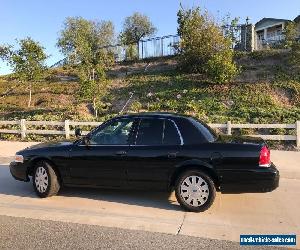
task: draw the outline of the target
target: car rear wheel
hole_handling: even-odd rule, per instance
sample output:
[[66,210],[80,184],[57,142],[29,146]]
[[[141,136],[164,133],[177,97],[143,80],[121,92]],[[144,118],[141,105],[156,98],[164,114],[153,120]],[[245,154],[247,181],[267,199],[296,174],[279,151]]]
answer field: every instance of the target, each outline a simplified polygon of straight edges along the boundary
[[60,184],[57,176],[52,166],[48,162],[44,161],[39,161],[36,165],[34,169],[33,176],[33,186],[36,193],[39,197],[44,198],[56,195],[58,192],[60,188]]
[[175,193],[177,200],[182,207],[187,211],[200,212],[207,210],[212,204],[215,198],[216,193],[216,189],[213,181],[210,176],[203,172],[199,170],[188,170],[180,175],[176,182],[175,187]]

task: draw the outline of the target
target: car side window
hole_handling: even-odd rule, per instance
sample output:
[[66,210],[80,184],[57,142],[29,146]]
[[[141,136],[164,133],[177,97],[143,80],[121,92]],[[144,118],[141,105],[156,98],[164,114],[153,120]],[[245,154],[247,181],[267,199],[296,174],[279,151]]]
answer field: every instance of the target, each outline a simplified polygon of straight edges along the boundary
[[117,120],[113,121],[91,135],[90,140],[90,144],[93,145],[124,145],[128,144],[129,139],[133,123],[133,120],[129,119],[119,119],[121,120]]
[[177,129],[174,123],[175,122],[173,122],[169,120],[165,120],[164,123],[163,143],[165,145],[180,145],[181,143],[180,137],[178,133]]
[[163,136],[163,132],[164,120],[162,119],[154,119],[149,118],[140,120],[136,138],[136,145],[162,145]]

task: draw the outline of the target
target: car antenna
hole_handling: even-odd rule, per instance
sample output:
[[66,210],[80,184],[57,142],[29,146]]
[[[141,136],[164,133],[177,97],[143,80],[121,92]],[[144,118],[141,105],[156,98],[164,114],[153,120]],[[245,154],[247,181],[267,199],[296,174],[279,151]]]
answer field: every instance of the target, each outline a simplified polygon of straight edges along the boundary
[[123,113],[123,112],[128,104],[132,98],[134,94],[134,92],[130,92],[130,96],[128,100],[126,101],[125,105],[124,105],[119,113],[119,114]]

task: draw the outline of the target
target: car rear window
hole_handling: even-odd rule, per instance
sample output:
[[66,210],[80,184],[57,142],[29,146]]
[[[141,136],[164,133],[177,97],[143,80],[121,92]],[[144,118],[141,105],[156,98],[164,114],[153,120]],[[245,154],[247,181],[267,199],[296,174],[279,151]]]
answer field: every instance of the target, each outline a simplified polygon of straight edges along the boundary
[[212,131],[210,131],[209,127],[206,126],[200,122],[190,117],[187,117],[183,118],[179,118],[175,120],[176,123],[180,131],[183,138],[184,144],[198,144],[210,142],[215,141],[216,137],[217,138]]
[[215,132],[208,126],[197,120],[193,118],[189,118],[189,119],[196,128],[198,128],[201,133],[206,139],[207,141],[211,142],[215,141],[217,136]]

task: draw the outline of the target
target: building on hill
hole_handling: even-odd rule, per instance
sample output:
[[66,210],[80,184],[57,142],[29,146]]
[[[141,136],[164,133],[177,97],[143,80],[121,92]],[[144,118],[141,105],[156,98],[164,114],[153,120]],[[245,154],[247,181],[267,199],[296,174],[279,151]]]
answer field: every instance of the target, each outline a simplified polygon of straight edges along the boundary
[[266,45],[273,45],[281,42],[284,38],[283,32],[286,24],[292,21],[287,19],[267,18],[263,18],[255,24],[256,44],[256,49],[260,49]]

